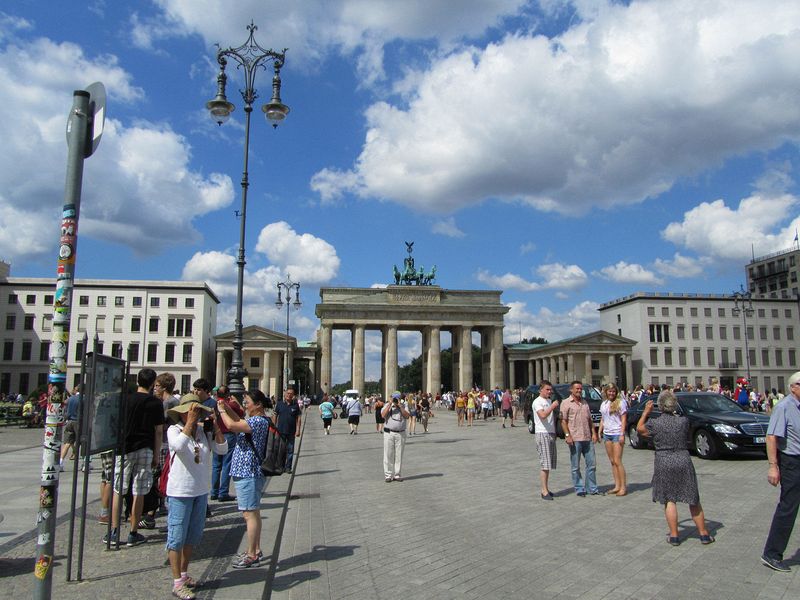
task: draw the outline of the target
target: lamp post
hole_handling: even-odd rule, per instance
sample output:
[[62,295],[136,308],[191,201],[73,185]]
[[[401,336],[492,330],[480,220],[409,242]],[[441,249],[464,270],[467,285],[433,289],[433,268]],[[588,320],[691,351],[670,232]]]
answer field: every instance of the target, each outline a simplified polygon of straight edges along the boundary
[[733,316],[737,316],[741,313],[743,321],[745,348],[745,357],[748,385],[751,379],[749,350],[747,326],[747,316],[752,317],[754,311],[750,292],[745,290],[741,285],[741,290],[733,292],[734,303]]
[[[289,327],[289,314],[290,304],[297,310],[302,306],[299,296],[300,283],[292,281],[288,273],[285,281],[277,283],[278,297],[274,305],[280,310],[285,304],[286,310],[286,347],[283,389],[284,391],[288,389],[288,383],[292,366],[289,358],[290,354]],[[282,292],[285,292],[286,299],[284,303],[282,298]],[[291,301],[294,296],[294,302]]]
[[235,107],[226,99],[225,92],[227,78],[225,70],[229,58],[237,63],[237,69],[243,69],[245,84],[244,89],[240,90],[244,103],[245,120],[244,165],[241,183],[242,192],[241,209],[238,215],[240,219],[240,231],[237,264],[238,268],[236,310],[232,360],[228,374],[228,384],[229,392],[241,400],[244,390],[243,379],[248,374],[244,367],[242,326],[243,285],[245,261],[245,241],[248,180],[248,166],[250,127],[250,119],[253,103],[258,96],[254,83],[256,73],[259,68],[266,70],[266,63],[272,61],[274,73],[272,81],[272,99],[261,107],[268,121],[275,128],[289,113],[289,107],[283,104],[280,97],[281,84],[280,71],[284,64],[286,48],[281,52],[263,48],[255,41],[254,36],[257,27],[252,23],[247,28],[250,36],[242,46],[218,49],[217,60],[221,68],[217,78],[218,91],[215,98],[205,104],[212,118],[220,125],[226,121]]

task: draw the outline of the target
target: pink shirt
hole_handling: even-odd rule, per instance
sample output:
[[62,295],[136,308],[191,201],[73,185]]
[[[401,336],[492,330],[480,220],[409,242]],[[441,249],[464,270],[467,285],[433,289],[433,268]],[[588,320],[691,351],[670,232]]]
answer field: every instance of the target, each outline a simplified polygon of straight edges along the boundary
[[506,391],[503,395],[501,401],[501,408],[504,410],[511,410],[512,406],[512,397],[510,393]]
[[576,401],[570,396],[565,400],[561,402],[560,409],[560,417],[563,421],[567,421],[568,427],[573,441],[588,441],[592,440],[593,425],[591,417],[591,413],[588,404],[584,401]]

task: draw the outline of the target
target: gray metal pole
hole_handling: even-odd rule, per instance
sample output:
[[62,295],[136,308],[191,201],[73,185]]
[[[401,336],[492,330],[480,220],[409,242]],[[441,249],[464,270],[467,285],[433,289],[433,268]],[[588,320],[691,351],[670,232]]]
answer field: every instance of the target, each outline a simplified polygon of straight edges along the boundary
[[64,202],[61,225],[59,253],[57,264],[57,278],[49,359],[48,393],[38,513],[37,518],[38,528],[33,599],[38,600],[50,600],[52,588],[52,569],[56,527],[60,454],[62,442],[63,406],[66,382],[66,366],[71,316],[71,304],[77,240],[77,230],[82,184],[84,158],[87,154],[87,148],[90,114],[90,93],[83,90],[76,90],[73,96],[73,105],[68,118],[67,129],[68,152]]

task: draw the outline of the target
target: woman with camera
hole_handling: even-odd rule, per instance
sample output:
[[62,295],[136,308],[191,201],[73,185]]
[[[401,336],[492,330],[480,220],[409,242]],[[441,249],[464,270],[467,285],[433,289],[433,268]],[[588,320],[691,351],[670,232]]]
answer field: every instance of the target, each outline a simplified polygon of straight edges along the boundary
[[168,427],[167,436],[171,461],[166,493],[169,500],[169,510],[167,520],[167,551],[173,578],[173,596],[187,600],[195,598],[194,588],[197,584],[188,574],[188,568],[194,546],[199,543],[203,535],[210,484],[211,452],[223,455],[227,452],[227,442],[214,420],[212,411],[201,404],[197,395],[189,393],[183,396],[179,404],[168,410],[168,416],[175,424]]

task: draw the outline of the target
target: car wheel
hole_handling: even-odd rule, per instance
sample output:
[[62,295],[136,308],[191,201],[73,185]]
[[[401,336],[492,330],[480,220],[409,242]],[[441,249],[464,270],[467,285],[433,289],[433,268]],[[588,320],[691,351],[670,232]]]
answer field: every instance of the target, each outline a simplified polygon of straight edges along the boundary
[[534,434],[535,432],[535,425],[532,416],[529,416],[527,422],[527,427],[530,434]]
[[635,426],[631,426],[628,430],[628,434],[631,447],[635,449],[644,449],[644,442],[638,432]]
[[715,440],[711,436],[708,431],[699,428],[694,435],[694,448],[697,455],[703,459],[713,459],[717,457],[718,453]]

